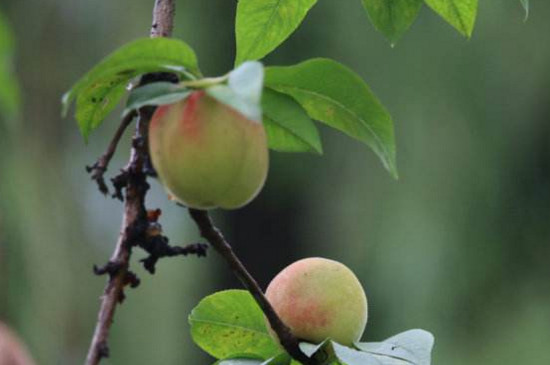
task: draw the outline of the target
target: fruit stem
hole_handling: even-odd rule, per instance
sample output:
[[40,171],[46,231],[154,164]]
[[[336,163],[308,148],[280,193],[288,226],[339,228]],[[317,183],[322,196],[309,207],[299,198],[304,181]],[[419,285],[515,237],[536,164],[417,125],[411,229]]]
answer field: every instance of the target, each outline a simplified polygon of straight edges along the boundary
[[305,355],[301,350],[299,346],[299,340],[292,334],[290,330],[279,317],[265,296],[262,290],[255,279],[248,271],[242,262],[235,253],[232,248],[219,229],[214,224],[207,211],[189,208],[189,212],[192,218],[196,222],[201,234],[210,244],[227,262],[236,276],[251,294],[267,318],[272,328],[277,335],[281,344],[288,353],[296,360],[305,365],[317,365],[318,361]]

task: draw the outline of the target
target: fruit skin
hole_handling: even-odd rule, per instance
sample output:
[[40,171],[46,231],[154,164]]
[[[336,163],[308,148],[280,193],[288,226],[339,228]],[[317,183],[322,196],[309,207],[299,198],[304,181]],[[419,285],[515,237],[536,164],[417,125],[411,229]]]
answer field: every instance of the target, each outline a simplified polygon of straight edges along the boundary
[[3,365],[36,365],[35,364],[26,347],[22,341],[17,337],[15,333],[0,321],[0,364]]
[[151,120],[149,132],[149,144],[152,161],[161,181],[171,196],[186,206],[198,209],[206,209],[218,207],[229,209],[239,208],[253,199],[263,187],[268,172],[268,151],[266,134],[261,122],[248,119],[236,110],[220,102],[202,90],[193,92],[188,98],[179,102],[158,107]]
[[280,272],[271,282],[266,291],[266,296],[280,318],[291,330],[296,337],[314,343],[319,343],[329,338],[341,344],[349,346],[360,339],[367,323],[368,311],[367,299],[364,291],[358,279],[349,268],[339,262],[323,258],[306,258],[293,263]]

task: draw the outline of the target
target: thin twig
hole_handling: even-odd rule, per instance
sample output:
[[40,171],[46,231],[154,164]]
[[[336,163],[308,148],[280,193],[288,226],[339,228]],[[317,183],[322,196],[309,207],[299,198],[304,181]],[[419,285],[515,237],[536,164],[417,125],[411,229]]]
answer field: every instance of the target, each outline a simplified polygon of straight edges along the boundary
[[201,243],[194,243],[183,246],[170,246],[168,237],[164,236],[162,226],[158,221],[159,218],[162,213],[160,209],[148,210],[148,222],[149,222],[146,234],[146,239],[138,242],[139,247],[146,251],[149,255],[148,257],[140,260],[144,267],[150,274],[154,274],[156,270],[156,264],[160,258],[180,256],[195,255],[199,257],[206,257],[208,245]]
[[[127,285],[137,285],[137,278],[128,270],[132,247],[139,238],[146,235],[148,221],[144,202],[146,192],[149,187],[146,181],[146,175],[143,170],[148,155],[147,146],[147,128],[153,111],[152,107],[140,110],[129,161],[125,169],[127,179],[122,227],[115,249],[110,259],[111,269],[104,292],[96,326],[85,365],[96,365],[109,354],[107,340],[117,304],[124,298],[123,288]],[[175,5],[175,0],[156,0],[153,12],[153,23],[151,31],[151,37],[164,36],[170,36],[172,30]]]
[[91,173],[91,179],[96,181],[99,189],[103,194],[108,194],[109,191],[104,179],[104,174],[107,170],[109,163],[113,156],[117,148],[119,142],[124,132],[136,115],[134,110],[123,118],[110,143],[105,153],[91,166],[86,166],[87,173]]
[[234,273],[254,298],[267,318],[272,328],[277,335],[281,344],[290,355],[295,359],[306,365],[314,365],[318,362],[306,355],[299,349],[299,340],[293,335],[288,327],[281,320],[265,296],[262,290],[256,281],[233,251],[231,246],[224,237],[219,229],[215,227],[207,211],[194,209],[189,209],[190,215],[196,223],[199,229],[201,234],[226,261],[229,265]]

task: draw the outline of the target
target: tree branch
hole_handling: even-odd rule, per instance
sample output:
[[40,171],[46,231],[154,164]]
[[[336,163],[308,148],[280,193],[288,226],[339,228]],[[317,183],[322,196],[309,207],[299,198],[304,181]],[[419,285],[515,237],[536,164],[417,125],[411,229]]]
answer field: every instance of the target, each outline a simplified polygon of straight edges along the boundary
[[128,177],[128,181],[125,194],[124,213],[121,231],[115,249],[108,263],[103,269],[95,270],[99,274],[104,272],[109,274],[109,279],[105,288],[99,313],[98,320],[85,365],[98,365],[102,357],[108,357],[108,349],[107,340],[117,304],[123,300],[124,296],[123,289],[128,284],[136,282],[136,278],[129,270],[129,262],[133,244],[144,231],[143,223],[147,218],[144,203],[144,196],[149,187],[146,181],[146,177],[142,170],[143,164],[143,157],[142,144],[136,143],[141,137],[146,125],[143,115],[140,115],[134,138],[134,144],[129,162],[125,170]]
[[[123,221],[116,247],[106,267],[111,267],[108,271],[109,277],[104,292],[96,326],[85,364],[90,365],[97,365],[105,357],[109,355],[107,340],[117,304],[123,300],[124,296],[123,290],[126,285],[137,285],[138,279],[129,270],[129,262],[133,245],[147,234],[148,221],[144,202],[146,193],[149,187],[144,170],[148,162],[147,135],[148,123],[155,108],[142,108],[138,114],[138,120],[132,146],[130,159],[124,170],[126,185]],[[175,5],[175,0],[156,0],[153,12],[153,24],[151,30],[151,37],[170,36],[172,31]],[[143,83],[147,75],[142,78]]]
[[153,11],[153,21],[150,34],[152,38],[159,37],[169,37],[172,35],[175,13],[175,7],[174,0],[156,0],[155,5]]
[[246,289],[250,292],[266,316],[272,328],[277,335],[281,344],[290,355],[295,359],[306,365],[314,365],[318,362],[305,355],[299,347],[299,340],[293,335],[288,327],[281,320],[265,296],[259,285],[234,252],[231,246],[224,237],[219,229],[215,227],[207,211],[194,209],[189,208],[189,213],[198,226],[201,234],[226,261],[229,265],[234,273],[242,283]]

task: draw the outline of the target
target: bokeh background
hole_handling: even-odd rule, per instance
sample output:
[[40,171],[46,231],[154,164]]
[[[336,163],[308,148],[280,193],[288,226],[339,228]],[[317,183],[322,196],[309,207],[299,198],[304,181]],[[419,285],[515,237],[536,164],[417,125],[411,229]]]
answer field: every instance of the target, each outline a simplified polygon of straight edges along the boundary
[[[343,1],[320,1],[298,31],[278,50],[266,59],[266,64],[292,64],[311,57],[331,57],[353,68],[366,80],[392,114],[396,128],[400,181],[393,181],[370,150],[338,133],[322,127],[324,156],[272,153],[269,181],[258,199],[242,210],[216,213],[216,219],[263,288],[280,269],[298,258],[321,255],[342,261],[358,274],[370,298],[370,317],[364,339],[377,341],[409,328],[424,328],[436,334],[433,364],[536,365],[550,363],[550,36],[550,1],[535,1],[527,23],[518,0],[481,1],[474,38],[466,40],[425,7],[411,29],[394,48],[371,25],[359,1]],[[148,35],[153,1],[1,0],[0,7],[14,27],[17,45],[16,67],[24,101],[14,128],[0,122],[0,318],[20,334],[39,364],[82,364],[94,326],[105,279],[92,275],[92,265],[104,263],[110,255],[119,230],[122,208],[119,202],[101,196],[84,170],[104,149],[117,125],[116,113],[84,144],[73,119],[60,119],[60,97],[76,79],[110,51],[135,38]],[[188,332],[187,315],[203,296],[220,289],[240,287],[224,263],[212,253],[207,259],[183,258],[162,260],[154,277],[147,274],[136,263],[144,254],[135,251],[133,266],[143,281],[137,290],[127,290],[127,301],[118,309],[112,335],[110,364],[208,364],[213,361],[193,345]],[[175,35],[194,46],[206,75],[220,75],[231,68],[234,55],[233,26],[236,2],[225,0],[178,0]],[[185,211],[170,204],[156,182],[147,206],[163,208],[162,223],[173,243],[192,243],[199,238]],[[128,134],[107,174],[111,177],[128,159]]]

